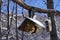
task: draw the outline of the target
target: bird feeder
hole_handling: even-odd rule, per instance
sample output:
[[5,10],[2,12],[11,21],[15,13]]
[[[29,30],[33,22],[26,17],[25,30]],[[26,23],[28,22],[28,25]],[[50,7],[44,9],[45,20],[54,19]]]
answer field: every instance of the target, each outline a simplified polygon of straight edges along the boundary
[[52,26],[50,18],[48,19],[46,19],[45,24],[46,22],[46,26],[47,32],[51,32],[52,30]]
[[25,17],[24,21],[22,23],[18,28],[20,30],[25,32],[29,32],[34,33],[38,32],[39,28],[40,28],[44,29],[45,27],[40,21],[27,17]]

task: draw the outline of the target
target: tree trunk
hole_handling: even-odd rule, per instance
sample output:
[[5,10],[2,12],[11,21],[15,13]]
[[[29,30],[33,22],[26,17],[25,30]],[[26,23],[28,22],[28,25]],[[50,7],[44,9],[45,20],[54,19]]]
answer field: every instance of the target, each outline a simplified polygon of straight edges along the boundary
[[[52,31],[50,32],[50,36],[51,40],[59,40],[57,38],[57,34],[55,22],[54,17],[54,12],[50,13],[52,12],[48,13],[48,17],[52,18],[51,19],[52,27]],[[50,9],[54,9],[53,0],[47,0],[47,8]]]

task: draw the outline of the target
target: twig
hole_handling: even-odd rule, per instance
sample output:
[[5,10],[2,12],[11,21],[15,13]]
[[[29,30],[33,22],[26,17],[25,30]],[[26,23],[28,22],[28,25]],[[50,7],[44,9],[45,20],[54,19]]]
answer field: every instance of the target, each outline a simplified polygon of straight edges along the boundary
[[17,3],[16,5],[16,23],[15,21],[16,27],[16,40],[20,40],[18,38],[18,33],[17,22]]

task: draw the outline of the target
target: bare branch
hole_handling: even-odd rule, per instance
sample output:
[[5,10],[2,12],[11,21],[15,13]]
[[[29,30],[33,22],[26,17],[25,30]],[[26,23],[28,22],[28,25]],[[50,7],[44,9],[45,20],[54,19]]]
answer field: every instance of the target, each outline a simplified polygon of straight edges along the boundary
[[55,14],[60,16],[60,13],[59,15],[60,11],[52,9],[43,9],[31,6],[30,6],[26,4],[20,0],[11,0],[14,2],[26,9],[29,10],[31,10],[33,8],[35,12],[44,13],[53,13],[51,14],[55,13]]

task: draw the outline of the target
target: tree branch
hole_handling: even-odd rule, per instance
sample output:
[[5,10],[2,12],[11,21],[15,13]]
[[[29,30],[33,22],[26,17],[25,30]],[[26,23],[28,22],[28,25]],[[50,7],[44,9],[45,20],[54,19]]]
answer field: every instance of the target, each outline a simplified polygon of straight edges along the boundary
[[44,13],[48,14],[46,13],[50,13],[54,14],[55,12],[55,14],[60,16],[60,11],[52,9],[43,9],[31,6],[28,5],[23,2],[21,1],[23,0],[11,0],[14,2],[26,9],[29,10],[31,10],[33,7],[34,11],[35,12]]

